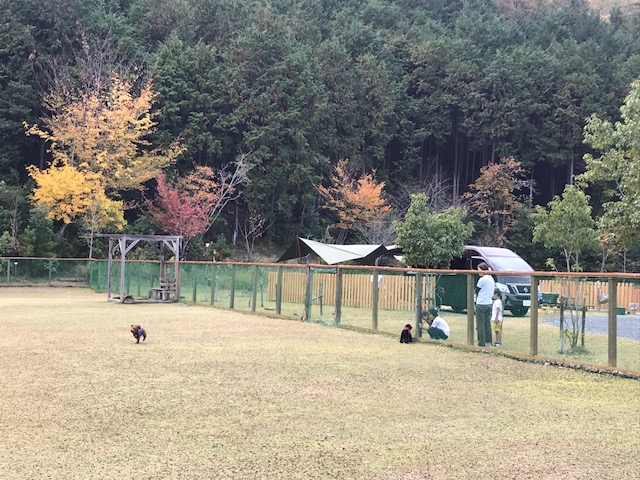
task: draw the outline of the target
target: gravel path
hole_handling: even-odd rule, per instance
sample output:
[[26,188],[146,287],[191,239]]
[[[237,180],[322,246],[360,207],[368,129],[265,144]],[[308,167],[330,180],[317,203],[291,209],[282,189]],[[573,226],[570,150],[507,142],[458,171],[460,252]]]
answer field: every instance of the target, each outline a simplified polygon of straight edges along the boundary
[[[617,337],[622,337],[629,338],[640,341],[640,316],[628,315],[618,315]],[[586,321],[586,331],[590,333],[604,334],[608,334],[608,318],[606,314],[591,315],[587,314]],[[559,326],[559,317],[544,318],[543,322]],[[566,315],[565,319],[569,318]]]

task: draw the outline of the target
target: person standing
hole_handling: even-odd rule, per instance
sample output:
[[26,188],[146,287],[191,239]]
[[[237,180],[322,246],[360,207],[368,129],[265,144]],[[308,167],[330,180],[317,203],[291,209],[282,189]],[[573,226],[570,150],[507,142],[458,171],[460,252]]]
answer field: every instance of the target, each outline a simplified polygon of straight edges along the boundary
[[493,331],[495,335],[495,341],[494,346],[502,346],[502,335],[503,315],[502,294],[500,290],[496,288],[494,291],[493,300],[492,311],[492,315],[491,322]]
[[489,269],[487,263],[481,262],[477,268],[483,273],[479,279],[476,286],[476,324],[478,339],[478,346],[485,347],[490,347],[492,338],[491,323],[493,300],[493,296],[495,288],[495,282],[492,276],[486,273]]

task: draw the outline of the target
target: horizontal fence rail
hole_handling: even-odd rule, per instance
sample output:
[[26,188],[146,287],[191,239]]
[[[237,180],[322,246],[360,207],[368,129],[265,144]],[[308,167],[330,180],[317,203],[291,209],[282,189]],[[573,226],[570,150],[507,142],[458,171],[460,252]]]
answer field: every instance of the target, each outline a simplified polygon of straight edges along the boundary
[[[466,316],[457,328],[456,337],[473,346],[475,335],[473,287],[479,272],[458,270],[429,270],[380,267],[242,263],[238,262],[180,262],[176,273],[173,262],[165,262],[161,267],[159,260],[127,260],[124,264],[124,292],[119,292],[120,284],[112,285],[113,293],[122,299],[152,301],[151,292],[157,290],[163,274],[180,280],[180,301],[325,322],[328,316],[330,323],[364,327],[398,334],[399,327],[409,323],[415,326],[414,336],[421,337],[421,313],[424,309],[443,304],[452,277],[459,277],[462,297],[457,306],[450,305],[454,312],[467,310]],[[562,358],[567,352],[564,346],[570,342],[588,352],[591,337],[585,342],[586,311],[608,320],[600,334],[606,337],[606,360],[596,360],[596,364],[616,369],[622,341],[625,349],[640,359],[640,340],[634,343],[618,337],[622,320],[627,329],[640,329],[636,315],[640,304],[640,274],[608,273],[508,272],[508,274],[531,278],[527,291],[541,291],[542,298],[532,294],[528,319],[508,318],[504,327],[518,327],[516,335],[523,335],[519,322],[528,322],[526,354],[536,357],[542,352],[545,357]],[[107,292],[107,260],[45,258],[0,257],[0,285],[89,286],[99,292]],[[540,345],[540,315],[560,317],[558,342],[560,346],[555,352],[546,345]],[[120,278],[122,262],[113,262],[112,275]],[[631,313],[629,319],[619,317]],[[513,317],[523,316],[513,311]],[[640,371],[633,361],[634,371]],[[498,275],[506,272],[488,272]],[[549,336],[548,317],[546,331]]]
[[[608,297],[608,281],[582,282],[579,286],[572,282],[556,280],[540,280],[541,291],[546,294],[556,294],[558,303],[561,298],[579,299],[590,309],[607,309]],[[381,309],[412,311],[415,307],[415,277],[393,275],[380,275],[378,305]],[[352,274],[344,273],[343,284],[342,305],[354,307],[372,307],[372,287],[373,275]],[[303,302],[305,293],[305,272],[285,272],[283,276],[282,289],[282,302]],[[640,298],[640,283],[627,283],[617,282],[617,297],[616,304],[627,312],[634,313],[639,310]],[[334,305],[336,282],[336,273],[316,273],[314,276],[313,297],[319,297],[321,287],[325,305]],[[270,272],[268,278],[268,292],[269,300],[276,301],[277,272]]]

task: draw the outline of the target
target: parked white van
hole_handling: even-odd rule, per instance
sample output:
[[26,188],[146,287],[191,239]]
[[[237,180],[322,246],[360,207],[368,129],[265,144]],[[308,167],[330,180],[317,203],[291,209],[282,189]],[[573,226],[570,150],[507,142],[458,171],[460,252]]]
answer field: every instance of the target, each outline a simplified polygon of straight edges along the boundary
[[[478,263],[485,262],[492,271],[505,272],[494,274],[496,285],[502,292],[504,310],[509,311],[515,316],[525,316],[530,307],[531,295],[531,276],[522,274],[514,275],[506,272],[529,272],[534,270],[527,262],[514,252],[506,248],[488,247],[470,245],[465,247],[463,256],[454,259],[449,268],[457,270],[477,270]],[[449,305],[455,312],[461,312],[467,309],[467,302],[466,275],[445,275],[440,276],[436,283],[436,300],[438,304]]]

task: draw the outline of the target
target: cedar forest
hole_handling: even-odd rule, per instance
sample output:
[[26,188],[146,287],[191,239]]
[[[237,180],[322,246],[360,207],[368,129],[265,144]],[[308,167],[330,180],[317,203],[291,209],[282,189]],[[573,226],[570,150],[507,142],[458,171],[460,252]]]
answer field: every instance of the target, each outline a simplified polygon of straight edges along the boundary
[[[464,242],[512,248],[539,270],[580,268],[589,271],[640,271],[640,6],[594,10],[586,0],[243,0],[0,0],[0,210],[0,255],[104,258],[105,248],[94,234],[113,232],[184,235],[186,260],[211,260],[211,244],[219,258],[274,261],[297,236],[335,243],[396,243],[406,212],[442,215],[453,211],[463,224]],[[413,234],[404,224],[403,235]]]

